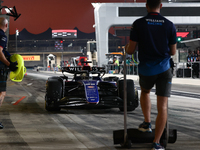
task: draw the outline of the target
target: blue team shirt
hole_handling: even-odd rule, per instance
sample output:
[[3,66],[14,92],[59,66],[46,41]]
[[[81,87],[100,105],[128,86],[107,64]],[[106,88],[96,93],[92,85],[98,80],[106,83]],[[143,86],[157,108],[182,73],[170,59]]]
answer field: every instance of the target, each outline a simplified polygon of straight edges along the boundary
[[0,30],[0,47],[2,47],[4,51],[6,50],[7,38],[3,30],[1,28]]
[[173,23],[158,13],[151,12],[146,16],[136,20],[133,24],[131,30],[130,36],[130,40],[138,42],[138,52],[139,62],[140,62],[138,67],[139,69],[139,73],[145,76],[150,76],[159,74],[169,69],[170,67],[170,52],[169,45],[171,45],[176,44],[177,40],[176,33],[176,29]]

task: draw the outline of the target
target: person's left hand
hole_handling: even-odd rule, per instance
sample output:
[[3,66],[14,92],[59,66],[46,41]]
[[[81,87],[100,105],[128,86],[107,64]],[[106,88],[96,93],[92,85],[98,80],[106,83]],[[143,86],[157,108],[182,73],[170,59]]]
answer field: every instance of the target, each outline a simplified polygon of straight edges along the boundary
[[12,71],[14,71],[18,69],[17,65],[19,64],[16,62],[10,62],[9,69]]

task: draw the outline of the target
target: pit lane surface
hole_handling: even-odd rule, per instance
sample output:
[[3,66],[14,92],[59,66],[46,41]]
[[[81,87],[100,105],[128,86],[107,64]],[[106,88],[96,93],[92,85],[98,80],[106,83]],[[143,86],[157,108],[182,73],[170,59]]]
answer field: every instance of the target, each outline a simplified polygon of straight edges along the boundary
[[[45,149],[64,150],[108,150],[123,149],[118,145],[113,145],[113,141],[112,134],[113,130],[123,129],[123,112],[121,112],[117,109],[63,109],[59,112],[47,112],[44,108],[44,104],[45,84],[47,76],[52,76],[52,74],[43,74],[42,76],[36,72],[31,75],[28,71],[28,74],[21,83],[16,83],[9,81],[8,84],[7,95],[1,109],[0,107],[1,120],[5,128],[0,131],[0,142],[1,146],[0,149],[5,150],[5,149],[10,150],[32,150],[47,150]],[[178,129],[178,138],[176,144],[168,144],[167,149],[170,150],[200,150],[200,131],[199,127],[200,123],[200,102],[199,98],[192,98],[188,96],[187,97],[179,95],[172,95],[169,100],[169,120],[170,128]],[[128,128],[137,128],[139,124],[143,121],[142,113],[139,106],[134,112],[128,112]],[[193,94],[198,94],[199,87],[195,86],[178,85],[171,88],[174,90],[184,91],[180,93],[195,91]],[[152,122],[154,126],[156,114],[156,98],[152,91],[151,97],[152,103]],[[152,144],[133,144],[131,149],[140,150],[149,150],[151,145]]]

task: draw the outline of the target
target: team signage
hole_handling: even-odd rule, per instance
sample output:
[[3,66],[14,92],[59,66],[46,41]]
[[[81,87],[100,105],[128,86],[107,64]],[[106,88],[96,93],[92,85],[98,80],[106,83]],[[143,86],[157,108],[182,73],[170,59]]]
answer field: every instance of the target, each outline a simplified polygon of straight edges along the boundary
[[40,55],[27,55],[25,56],[26,55],[22,56],[23,60],[26,61],[40,61]]
[[[75,67],[63,67],[63,70],[67,71],[65,72],[74,73],[80,71],[84,71],[82,70],[82,66],[79,66]],[[100,72],[105,70],[105,68],[103,67],[91,67],[91,71],[100,71]]]

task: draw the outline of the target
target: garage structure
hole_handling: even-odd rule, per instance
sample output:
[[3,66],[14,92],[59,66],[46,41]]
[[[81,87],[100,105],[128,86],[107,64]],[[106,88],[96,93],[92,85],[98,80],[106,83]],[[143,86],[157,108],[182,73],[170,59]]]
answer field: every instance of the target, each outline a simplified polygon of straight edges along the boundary
[[[105,55],[108,51],[108,32],[110,27],[114,25],[118,25],[131,26],[134,21],[139,18],[146,15],[147,13],[145,3],[92,3],[94,10],[95,24],[92,26],[95,27],[96,40],[98,57],[98,66],[102,66],[107,63],[107,61]],[[200,3],[163,3],[163,8],[162,8],[160,13],[168,19],[172,21],[175,25],[183,25],[187,24],[192,25],[196,25],[200,24]]]

